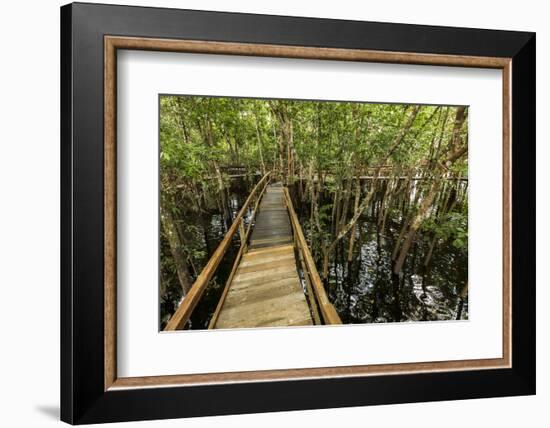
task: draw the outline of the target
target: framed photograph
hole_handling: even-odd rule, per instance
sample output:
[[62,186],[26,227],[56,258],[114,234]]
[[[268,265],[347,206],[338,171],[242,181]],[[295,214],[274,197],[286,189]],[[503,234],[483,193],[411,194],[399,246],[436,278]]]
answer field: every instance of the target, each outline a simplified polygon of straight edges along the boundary
[[75,3],[61,8],[61,190],[62,194],[61,371],[61,418],[75,424],[535,394],[535,37],[533,33]]

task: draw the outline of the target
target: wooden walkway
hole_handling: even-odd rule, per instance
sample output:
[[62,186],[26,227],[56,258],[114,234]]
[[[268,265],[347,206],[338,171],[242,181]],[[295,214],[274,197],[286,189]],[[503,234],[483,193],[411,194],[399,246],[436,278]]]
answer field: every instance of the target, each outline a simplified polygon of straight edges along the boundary
[[[287,188],[277,184],[269,184],[272,172],[267,172],[254,187],[223,239],[166,325],[164,331],[184,330],[189,324],[190,317],[208,286],[230,245],[234,236],[240,236],[240,246],[222,294],[208,327],[212,329],[316,325],[341,324],[341,319],[329,299],[317,270]],[[303,275],[305,291],[298,274],[298,267]],[[246,216],[251,220],[245,225]]]
[[293,243],[293,236],[287,208],[285,203],[282,185],[268,185],[259,206],[259,212],[250,239],[248,250],[243,255],[233,279],[229,285],[217,317],[211,328],[239,328],[311,325],[313,322],[307,301],[298,275]]

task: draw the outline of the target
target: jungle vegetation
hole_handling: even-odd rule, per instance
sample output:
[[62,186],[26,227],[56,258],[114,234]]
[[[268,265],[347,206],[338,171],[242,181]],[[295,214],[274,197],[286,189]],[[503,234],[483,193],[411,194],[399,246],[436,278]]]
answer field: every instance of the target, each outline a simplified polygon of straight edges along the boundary
[[[160,96],[161,266],[161,327],[167,321],[189,289],[232,222],[232,218],[255,183],[268,171],[290,189],[319,272],[327,290],[344,322],[381,322],[415,320],[467,319],[468,171],[468,107],[287,100],[273,100],[182,96]],[[195,320],[196,327],[205,325],[223,286],[224,274],[222,270],[208,287],[202,318]]]

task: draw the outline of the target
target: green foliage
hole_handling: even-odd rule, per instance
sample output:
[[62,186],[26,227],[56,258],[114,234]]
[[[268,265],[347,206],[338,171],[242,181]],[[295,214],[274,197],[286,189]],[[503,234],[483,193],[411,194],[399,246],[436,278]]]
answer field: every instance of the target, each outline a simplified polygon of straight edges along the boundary
[[423,225],[423,229],[429,232],[433,232],[438,239],[448,241],[457,249],[462,249],[467,248],[468,240],[468,235],[467,214],[459,212],[452,212],[443,215],[436,219],[431,218],[426,220]]
[[[281,132],[276,112],[283,111],[292,123],[293,145],[296,155],[304,167],[313,162],[317,170],[327,170],[339,177],[349,176],[355,167],[361,168],[372,164],[381,159],[391,146],[413,108],[400,105],[387,104],[331,103],[286,100],[275,101],[247,99],[162,96],[161,101],[161,168],[163,172],[176,171],[178,178],[200,181],[213,172],[213,163],[224,164],[240,164],[259,169],[262,159],[268,168],[276,168]],[[389,161],[404,168],[414,167],[429,157],[432,144],[436,137],[448,139],[452,129],[452,121],[448,120],[441,136],[441,121],[445,115],[452,116],[454,108],[426,106],[421,108],[402,144],[393,152]],[[456,171],[465,171],[465,163],[461,162],[454,167]]]
[[[209,224],[195,225],[202,213],[227,210],[226,190],[230,183],[231,167],[242,166],[251,183],[266,171],[273,171],[276,178],[291,184],[302,178],[306,181],[305,190],[315,186],[323,195],[316,199],[324,202],[317,207],[313,226],[306,222],[305,229],[312,234],[312,249],[317,256],[334,240],[335,230],[353,215],[353,197],[347,192],[354,177],[365,176],[370,179],[377,174],[387,179],[413,177],[405,192],[401,189],[382,201],[389,206],[390,218],[412,221],[419,212],[421,218],[414,224],[422,231],[450,244],[459,252],[468,249],[467,201],[463,194],[455,209],[436,211],[434,201],[422,214],[422,204],[429,194],[432,181],[468,176],[468,155],[459,156],[447,165],[448,156],[467,147],[468,122],[453,134],[458,108],[447,106],[413,106],[409,105],[226,98],[186,96],[160,96],[160,177],[162,209],[171,212],[176,219],[184,253],[199,273],[207,258],[204,234]],[[168,256],[161,260],[163,271],[172,278],[165,281],[173,289],[175,267]],[[349,204],[345,209],[332,209],[334,203],[343,205],[343,199]],[[345,212],[344,219],[333,219],[335,212]],[[364,199],[369,187],[365,184],[360,197]],[[347,194],[344,198],[335,198],[336,194]],[[169,254],[164,236],[164,252]]]

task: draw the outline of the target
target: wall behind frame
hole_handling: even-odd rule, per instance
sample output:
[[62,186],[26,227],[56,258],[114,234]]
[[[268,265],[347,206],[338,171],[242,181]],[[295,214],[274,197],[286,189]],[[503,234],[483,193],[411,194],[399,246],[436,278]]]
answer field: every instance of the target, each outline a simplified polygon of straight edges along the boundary
[[[3,408],[2,421],[9,427],[58,427],[59,385],[59,36],[59,6],[66,2],[55,0],[31,0],[27,2],[7,2],[1,9],[4,59],[9,66],[2,68],[0,83],[2,125],[0,129],[0,190],[3,208],[0,212],[0,258],[2,265],[0,272],[0,316],[4,348],[0,361],[6,404]],[[538,269],[538,396],[311,411],[194,419],[183,422],[177,420],[124,424],[125,427],[151,426],[168,427],[244,427],[317,426],[321,427],[350,426],[360,423],[402,425],[409,428],[442,426],[446,428],[472,426],[486,421],[501,428],[521,426],[530,422],[536,427],[549,418],[543,407],[550,402],[550,369],[539,363],[548,359],[550,314],[543,310],[543,302],[550,298],[550,292],[541,285],[550,283],[550,274]],[[396,0],[389,2],[358,2],[354,0],[302,2],[287,0],[256,2],[241,0],[177,0],[115,1],[103,0],[102,3],[122,3],[126,4],[363,20],[537,31],[537,76],[549,75],[550,30],[547,25],[544,3],[533,0],[514,2],[465,0],[443,9],[439,1],[427,0],[421,3]],[[550,217],[550,197],[539,184],[537,209],[538,233],[538,266],[544,266],[550,258],[550,250],[543,248],[550,237],[550,225],[540,220]],[[550,183],[550,178],[550,148],[541,142],[550,140],[550,132],[539,125],[537,171],[539,183]],[[550,96],[550,85],[547,79],[538,79],[538,124],[550,115],[550,108],[545,100]],[[33,379],[32,387],[25,379]]]

